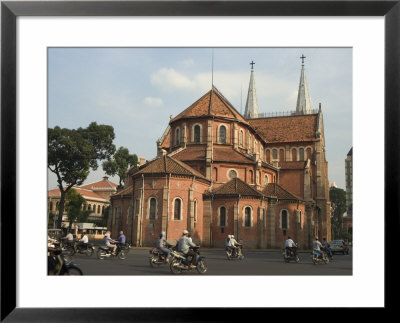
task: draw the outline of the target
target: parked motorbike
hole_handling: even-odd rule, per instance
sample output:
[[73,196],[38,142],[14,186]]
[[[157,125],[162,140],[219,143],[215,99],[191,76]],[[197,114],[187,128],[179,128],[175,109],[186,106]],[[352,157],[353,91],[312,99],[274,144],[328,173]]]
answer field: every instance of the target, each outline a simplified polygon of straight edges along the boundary
[[48,271],[48,275],[83,275],[82,271],[77,265],[70,261],[65,260],[68,259],[63,255],[63,251],[60,247],[58,250],[51,252],[50,257],[53,257],[54,261],[56,261],[56,264],[52,271]]
[[[299,263],[300,259],[296,251],[296,255],[293,250],[288,250],[290,249],[285,248],[283,252],[283,257],[284,261],[288,263],[291,260],[296,261],[294,262]],[[296,246],[292,248],[295,248],[297,251],[298,246],[296,244]]]
[[171,273],[176,274],[181,274],[183,270],[184,271],[190,271],[196,269],[199,274],[203,274],[207,272],[207,264],[204,256],[200,256],[199,247],[193,247],[192,249],[194,250],[197,255],[197,259],[195,263],[195,268],[190,268],[190,260],[187,256],[180,252],[176,250],[172,249],[171,253],[172,259],[170,263],[170,269]]
[[[87,244],[87,246],[81,245],[78,240],[76,241],[75,241],[72,249],[70,252],[72,257],[75,253],[84,254],[88,256],[88,257],[92,256],[95,250],[95,247],[90,243]],[[69,247],[68,247],[66,248],[71,248]]]
[[[157,248],[154,248],[149,251],[150,254],[149,259],[150,266],[154,268],[159,267],[160,265],[169,263],[168,261],[167,263],[167,258],[165,254],[162,251]],[[171,246],[167,248],[172,252]]]
[[314,251],[312,253],[312,260],[314,264],[328,264],[329,262],[329,258],[327,254],[324,250],[320,250],[320,252]]
[[233,252],[233,250],[231,248],[227,247],[226,248],[227,259],[230,260],[236,259],[240,260],[244,259],[244,256],[242,250],[242,245],[239,245],[237,249],[236,247],[236,252]]
[[106,258],[112,258],[117,257],[122,260],[126,259],[126,251],[123,246],[120,245],[122,244],[116,243],[117,246],[115,254],[116,255],[112,254],[113,251],[107,247],[105,246],[100,246],[98,249],[97,254],[97,258],[101,260],[105,259]]

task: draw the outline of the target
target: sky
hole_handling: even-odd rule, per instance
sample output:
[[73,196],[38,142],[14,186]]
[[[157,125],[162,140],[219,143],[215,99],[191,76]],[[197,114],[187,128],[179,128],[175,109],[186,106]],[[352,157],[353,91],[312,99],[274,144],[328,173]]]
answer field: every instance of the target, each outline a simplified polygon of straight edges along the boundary
[[[244,114],[250,77],[251,64],[253,60],[259,113],[295,111],[301,68],[301,55],[306,56],[304,63],[312,109],[317,109],[321,103],[324,122],[329,182],[335,182],[339,188],[345,189],[345,159],[352,146],[352,48],[227,48],[182,48],[154,48],[48,48],[48,126],[74,129],[87,126],[92,122],[114,126],[115,138],[114,143],[117,149],[122,146],[128,148],[130,153],[150,160],[157,156],[156,142],[162,135],[168,125],[170,116],[176,116],[210,90],[212,83],[240,113]],[[97,182],[105,175],[100,161],[98,171],[91,171],[85,183]],[[58,188],[55,175],[48,170],[48,189]],[[118,184],[118,176],[110,179]]]

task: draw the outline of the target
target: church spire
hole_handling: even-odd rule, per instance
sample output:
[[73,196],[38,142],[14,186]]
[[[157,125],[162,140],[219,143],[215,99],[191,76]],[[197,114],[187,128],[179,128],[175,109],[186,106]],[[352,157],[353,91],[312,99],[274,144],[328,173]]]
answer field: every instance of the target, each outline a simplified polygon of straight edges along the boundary
[[311,104],[309,95],[308,91],[308,87],[305,74],[304,67],[304,59],[306,58],[303,54],[300,58],[302,59],[302,65],[298,95],[296,109],[296,113],[308,114],[311,113]]
[[253,61],[249,64],[252,66],[251,69],[251,73],[249,86],[247,99],[244,116],[246,119],[257,118],[259,113],[257,100],[255,82],[253,65],[255,64]]

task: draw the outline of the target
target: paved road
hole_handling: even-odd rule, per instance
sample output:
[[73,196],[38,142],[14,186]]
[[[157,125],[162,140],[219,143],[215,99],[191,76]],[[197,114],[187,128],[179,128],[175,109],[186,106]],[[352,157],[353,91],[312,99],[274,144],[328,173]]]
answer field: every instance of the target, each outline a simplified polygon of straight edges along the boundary
[[[352,275],[352,252],[348,255],[334,255],[333,261],[328,264],[322,265],[313,265],[310,252],[299,252],[300,259],[300,263],[284,263],[281,251],[261,250],[243,250],[245,257],[243,260],[237,260],[227,261],[224,250],[220,249],[201,249],[201,254],[206,257],[208,268],[206,275]],[[96,252],[91,258],[81,254],[78,254],[73,257],[73,262],[79,265],[85,275],[171,275],[168,265],[162,265],[158,268],[150,268],[148,260],[150,248],[132,248],[124,261],[117,258],[110,258],[103,260],[96,259]],[[183,275],[198,275],[197,271],[191,271],[189,272],[184,272]]]

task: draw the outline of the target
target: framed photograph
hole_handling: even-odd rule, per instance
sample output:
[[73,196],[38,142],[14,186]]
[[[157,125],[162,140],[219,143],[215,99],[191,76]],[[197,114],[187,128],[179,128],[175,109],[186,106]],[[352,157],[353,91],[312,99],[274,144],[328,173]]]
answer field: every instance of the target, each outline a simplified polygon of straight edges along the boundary
[[[398,197],[398,133],[400,32],[400,1],[165,1],[36,1],[3,1],[1,5],[1,68],[2,72],[1,127],[1,320],[6,322],[37,321],[61,322],[66,321],[196,321],[222,320],[233,316],[224,309],[237,308],[260,310],[275,308],[340,307],[389,308],[388,275],[384,248],[395,233],[387,214],[396,213],[394,206]],[[216,62],[223,48],[248,49],[266,48],[305,49],[320,48],[320,57],[333,48],[349,49],[351,53],[352,85],[352,121],[343,120],[343,127],[352,128],[353,136],[354,166],[353,268],[350,276],[250,276],[161,276],[131,275],[63,277],[46,276],[45,269],[47,265],[41,245],[47,230],[47,220],[40,215],[47,213],[48,172],[47,167],[47,131],[58,111],[48,110],[52,92],[50,79],[57,77],[60,85],[65,81],[62,77],[72,71],[67,64],[59,63],[65,69],[53,74],[52,63],[71,49],[86,51],[107,48],[119,49],[113,57],[113,67],[126,58],[122,49],[141,49],[143,64],[136,62],[142,70],[147,69],[146,48],[161,56],[176,55],[180,48],[215,50]],[[163,70],[161,66],[151,79],[163,92],[173,85],[181,88],[186,86],[201,87],[202,82],[189,82],[173,71]],[[123,115],[123,101],[115,103],[115,96],[97,98],[114,107],[119,105],[122,110],[112,110]],[[143,106],[154,107],[164,104],[160,98],[146,95]],[[204,69],[214,74],[214,57]],[[112,84],[113,80],[100,79],[105,76],[99,70],[98,81]],[[71,110],[64,118],[77,118],[78,111]],[[227,84],[233,74],[223,76],[215,74]],[[284,302],[291,287],[295,299]],[[79,83],[96,81],[79,75]],[[84,97],[74,97],[68,104],[75,104]],[[327,295],[332,301],[327,305],[321,295]],[[253,70],[254,61],[248,61],[248,71]],[[230,290],[233,299],[230,303],[225,293]],[[243,85],[243,98],[247,93],[248,83]],[[329,73],[320,68],[320,79]],[[195,95],[186,107],[201,97]],[[314,299],[316,289],[321,296],[319,300]],[[180,60],[186,65],[194,62]],[[368,283],[369,294],[364,290]],[[321,285],[330,287],[321,290]]]

